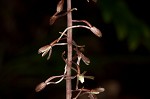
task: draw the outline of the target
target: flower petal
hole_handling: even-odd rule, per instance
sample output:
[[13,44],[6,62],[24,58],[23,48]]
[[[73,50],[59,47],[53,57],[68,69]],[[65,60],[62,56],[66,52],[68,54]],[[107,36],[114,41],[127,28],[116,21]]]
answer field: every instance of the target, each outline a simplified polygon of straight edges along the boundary
[[47,60],[49,60],[51,56],[52,50],[51,48],[49,51],[49,56],[48,54]]
[[38,50],[38,54],[42,53],[50,49],[52,47],[50,45],[46,45],[42,47]]
[[78,80],[82,83],[84,83],[84,76],[83,75],[79,75],[78,78]]

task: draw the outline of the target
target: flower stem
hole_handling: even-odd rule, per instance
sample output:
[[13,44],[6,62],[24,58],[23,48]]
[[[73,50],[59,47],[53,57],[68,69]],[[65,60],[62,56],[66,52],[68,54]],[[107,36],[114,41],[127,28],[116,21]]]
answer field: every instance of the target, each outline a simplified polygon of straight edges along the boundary
[[[71,82],[71,78],[70,80],[71,74],[72,60],[72,29],[69,29],[67,32],[67,39],[68,47],[68,51],[67,55],[68,53],[67,58],[67,72],[66,77],[67,75],[66,84],[66,99],[71,99],[72,95],[72,91],[71,93],[72,88],[70,87],[72,87]],[[69,12],[67,15],[67,23],[68,27],[72,26],[72,12]],[[68,12],[71,8],[71,0],[67,0],[67,10]]]

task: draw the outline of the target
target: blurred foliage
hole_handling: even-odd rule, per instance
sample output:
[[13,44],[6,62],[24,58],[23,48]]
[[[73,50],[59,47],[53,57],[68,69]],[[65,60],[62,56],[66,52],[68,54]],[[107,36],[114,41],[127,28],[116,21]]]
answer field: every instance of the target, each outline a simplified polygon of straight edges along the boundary
[[113,23],[116,29],[117,36],[119,40],[127,40],[128,44],[128,46],[129,50],[133,51],[137,49],[140,44],[141,46],[141,44],[145,46],[150,50],[150,29],[148,25],[142,19],[138,19],[129,8],[125,0],[99,0],[99,4],[101,9],[102,15],[103,18],[106,23]]

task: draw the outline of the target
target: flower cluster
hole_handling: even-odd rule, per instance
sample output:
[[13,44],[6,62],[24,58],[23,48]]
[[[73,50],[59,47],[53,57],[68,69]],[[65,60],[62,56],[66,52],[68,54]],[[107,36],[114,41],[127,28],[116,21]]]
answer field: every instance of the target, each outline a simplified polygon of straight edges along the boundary
[[[79,81],[81,84],[85,82],[85,79],[92,79],[93,81],[94,77],[92,76],[86,76],[86,71],[83,71],[83,73],[81,73],[80,66],[80,62],[82,61],[86,64],[84,65],[89,65],[90,63],[90,59],[84,55],[81,49],[84,49],[85,46],[83,45],[81,46],[77,44],[74,40],[72,40],[73,50],[76,53],[73,56],[72,60],[72,64],[74,64],[71,68],[72,71],[73,69],[76,73],[76,75],[71,76],[70,79],[77,79],[76,83],[76,87],[74,91],[73,89],[72,92],[75,91],[79,91],[79,92],[76,97],[72,98],[75,99],[76,99],[80,96],[79,95],[85,94],[89,94],[88,95],[91,99],[95,99],[95,95],[100,93],[104,91],[104,88],[99,88],[90,90],[83,87],[84,88],[79,88]],[[43,57],[47,54],[48,54],[47,60],[50,59],[52,53],[52,49],[53,47],[58,45],[60,46],[65,45],[69,45],[67,44],[69,43],[65,42],[59,42],[64,40],[66,41],[67,37],[67,36],[66,32],[71,29],[76,28],[84,28],[89,30],[95,35],[98,37],[102,37],[102,34],[100,30],[94,26],[91,25],[88,21],[84,20],[72,20],[72,22],[81,22],[86,24],[84,25],[74,25],[66,28],[63,32],[59,32],[60,34],[60,36],[55,40],[49,44],[46,45],[42,47],[38,50],[38,54],[42,54],[42,58]],[[52,84],[57,84],[61,82],[63,80],[69,78],[67,77],[66,76],[68,64],[67,63],[67,58],[63,57],[65,56],[65,50],[62,54],[62,58],[66,64],[65,63],[64,70],[64,71],[62,75],[54,76],[49,77],[47,80],[39,84],[35,89],[36,92],[38,92],[44,89],[47,85]],[[59,13],[62,12],[64,3],[64,0],[60,0],[57,5],[56,12],[50,19],[50,25],[55,24],[53,23],[57,20],[56,19],[66,15],[69,11],[70,12],[74,10],[77,10],[77,8],[70,9],[70,10],[62,14]],[[54,79],[58,78],[60,79],[56,81],[51,81]],[[90,1],[88,0],[87,0],[88,2]],[[93,0],[93,1],[97,2],[94,0]]]

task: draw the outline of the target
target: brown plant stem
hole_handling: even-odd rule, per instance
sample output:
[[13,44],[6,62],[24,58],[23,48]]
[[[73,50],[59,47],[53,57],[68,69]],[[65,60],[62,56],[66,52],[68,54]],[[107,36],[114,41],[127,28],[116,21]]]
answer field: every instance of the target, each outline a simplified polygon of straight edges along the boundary
[[[72,29],[69,29],[67,32],[67,39],[68,47],[68,51],[67,55],[68,53],[67,58],[67,72],[66,77],[67,75],[66,84],[66,99],[71,99],[72,95],[71,89],[72,91],[71,85],[72,87],[71,82],[71,78],[70,80],[71,74],[72,60]],[[67,15],[67,25],[68,27],[72,26],[72,12],[69,12]],[[68,12],[71,8],[71,0],[67,0],[67,10]]]

